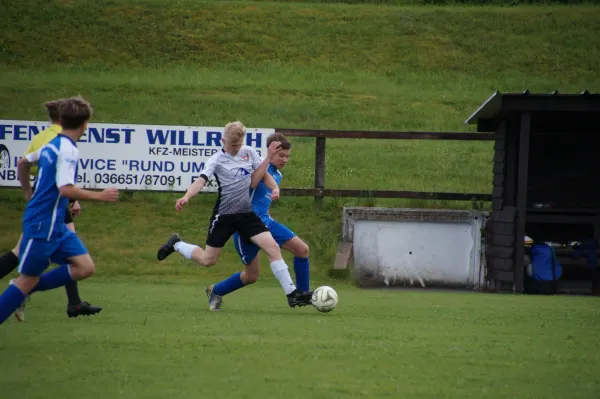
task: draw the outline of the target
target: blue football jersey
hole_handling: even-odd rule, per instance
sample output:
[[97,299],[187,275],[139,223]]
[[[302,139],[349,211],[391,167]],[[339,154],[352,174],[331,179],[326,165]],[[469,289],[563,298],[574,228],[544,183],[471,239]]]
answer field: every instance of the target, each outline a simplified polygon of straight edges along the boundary
[[75,185],[79,152],[75,143],[67,136],[59,135],[37,151],[26,155],[29,162],[36,163],[38,168],[37,179],[33,195],[27,204],[23,218],[23,234],[30,238],[41,238],[49,240],[54,236],[62,234],[66,228],[64,220],[69,199],[60,195],[60,187],[67,185]]
[[[272,220],[269,214],[269,210],[272,202],[271,196],[272,192],[266,185],[262,179],[256,188],[250,191],[252,211],[257,214],[262,221],[268,226],[268,222]],[[275,180],[278,185],[280,184],[282,177],[281,172],[271,164],[267,167],[267,171]]]

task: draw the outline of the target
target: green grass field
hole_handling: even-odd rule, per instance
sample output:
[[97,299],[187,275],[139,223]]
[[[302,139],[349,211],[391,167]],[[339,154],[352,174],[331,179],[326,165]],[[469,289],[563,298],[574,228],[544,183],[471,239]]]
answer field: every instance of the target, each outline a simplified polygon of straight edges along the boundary
[[[0,328],[0,398],[93,397],[159,398],[174,396],[244,398],[394,397],[469,398],[599,398],[597,334],[600,312],[594,298],[544,297],[389,290],[358,290],[348,276],[329,276],[341,230],[341,211],[345,205],[468,208],[468,202],[327,198],[322,208],[315,207],[313,198],[282,198],[271,211],[311,245],[311,285],[333,285],[340,294],[340,307],[326,316],[311,309],[289,310],[264,257],[262,281],[227,298],[221,314],[206,312],[204,287],[241,269],[230,241],[219,264],[208,270],[195,267],[176,254],[161,264],[155,260],[156,248],[175,230],[187,240],[203,244],[215,195],[198,196],[182,215],[173,210],[177,194],[134,193],[115,204],[86,204],[76,226],[98,265],[97,276],[81,284],[83,298],[106,308],[98,317],[66,320],[63,290],[33,296],[24,325],[11,320]],[[462,122],[495,91],[569,92],[600,91],[600,8],[596,6],[479,6],[351,5],[260,1],[130,0],[5,0],[0,3],[0,119],[45,119],[41,104],[48,99],[81,94],[95,105],[94,122],[218,126],[239,118],[249,127],[309,128],[367,130],[474,131]],[[327,142],[326,188],[383,189],[488,193],[491,189],[492,143],[364,140],[333,139]],[[294,139],[292,161],[284,171],[283,187],[311,187],[314,179],[314,140]],[[0,189],[0,252],[14,247],[24,206],[18,190]]]
[[64,310],[64,295],[62,290],[32,297],[24,324],[11,320],[0,329],[0,389],[3,398],[104,398],[108,397],[141,398],[198,397],[250,398],[496,398],[597,398],[600,388],[597,371],[600,360],[597,344],[597,328],[600,318],[597,302],[588,298],[551,298],[463,293],[447,293],[339,288],[340,306],[329,314],[319,314],[313,309],[288,309],[279,287],[257,286],[232,294],[218,315],[200,308],[206,297],[196,284],[145,283],[120,280],[80,284],[86,296],[102,302],[106,310],[92,318],[67,320]]

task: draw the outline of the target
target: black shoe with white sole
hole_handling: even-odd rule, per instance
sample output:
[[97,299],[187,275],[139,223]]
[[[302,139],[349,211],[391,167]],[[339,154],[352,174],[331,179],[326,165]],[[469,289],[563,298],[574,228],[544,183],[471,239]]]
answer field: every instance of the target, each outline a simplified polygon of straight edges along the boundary
[[182,241],[181,240],[180,236],[177,234],[173,234],[166,243],[161,246],[158,251],[157,255],[157,259],[160,261],[164,260],[168,256],[175,251],[174,245],[178,242]]
[[297,289],[288,295],[287,294],[288,303],[290,307],[294,307],[298,306],[300,307],[310,305],[313,292],[311,291],[303,292]]

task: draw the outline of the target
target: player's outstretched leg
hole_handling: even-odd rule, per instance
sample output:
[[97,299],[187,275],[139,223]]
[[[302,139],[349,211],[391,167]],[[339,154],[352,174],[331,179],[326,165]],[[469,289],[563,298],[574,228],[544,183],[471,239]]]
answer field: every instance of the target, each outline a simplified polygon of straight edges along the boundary
[[[25,311],[26,303],[30,300],[30,296],[28,294],[15,311],[14,314],[15,318],[20,322],[24,322],[25,320]],[[11,279],[9,283],[9,286],[14,284],[15,283],[15,279]]]
[[[89,302],[81,300],[79,293],[77,281],[72,281],[65,284],[65,288],[68,300],[68,303],[66,313],[69,318],[77,317],[81,315],[87,316],[97,314],[103,309],[97,306],[92,306]],[[75,232],[75,225],[72,218],[71,210],[68,206],[65,216],[65,222],[69,231]]]
[[[7,275],[14,271],[18,267],[19,261],[18,253],[21,240],[22,234],[17,244],[12,250],[7,252],[0,257],[0,279],[4,278]],[[24,300],[20,305],[15,312],[15,316],[18,321],[24,321],[25,315],[24,316],[25,305],[26,301]],[[11,280],[10,284],[13,284],[14,280]]]
[[[77,282],[73,280],[65,283],[65,287],[69,302],[67,306],[67,314],[69,318],[76,317],[83,315],[87,316],[97,314],[103,309],[97,306],[93,306],[89,303],[80,299],[78,289]],[[25,314],[24,314],[26,303],[32,298],[28,295],[15,311],[15,317],[18,321],[23,322],[25,318]],[[68,267],[68,265],[61,265],[61,267]],[[41,290],[39,289],[34,289],[34,292]],[[11,284],[14,284],[14,280],[11,280]],[[45,283],[41,285],[44,287]]]
[[298,237],[294,237],[286,242],[281,246],[285,249],[288,250],[294,254],[294,270],[296,278],[296,284],[298,288],[303,291],[309,291],[310,283],[309,253],[309,248],[307,244]]
[[160,247],[157,254],[157,258],[160,262],[166,258],[175,251],[175,244],[181,241],[181,237],[177,234],[173,234],[167,241],[167,242]]
[[31,292],[45,291],[57,288],[65,285],[73,281],[82,280],[92,276],[95,272],[95,266],[90,256],[87,253],[73,257],[73,261],[72,264],[64,264],[46,273],[41,276],[38,283]]
[[[208,299],[209,310],[216,311],[220,310],[223,303],[223,296],[227,295],[241,288],[254,283],[258,280],[259,274],[259,258],[255,256],[258,252],[257,250],[254,256],[249,264],[246,263],[244,272],[236,273],[219,283],[210,285],[206,290],[206,292]],[[237,236],[235,238],[236,248],[237,250],[239,240]]]
[[[24,302],[27,296],[32,293],[38,291],[44,291],[59,287],[79,276],[66,265],[60,266],[50,271],[39,276],[38,271],[42,271],[48,266],[48,259],[31,259],[34,261],[26,263],[22,268],[22,273],[16,280],[12,281],[8,288],[0,297],[0,323],[4,322],[12,312],[15,312]],[[16,314],[18,319],[18,312]]]
[[286,294],[288,301],[289,307],[304,306],[311,304],[312,291],[302,291],[297,289],[291,278],[287,265],[282,257],[280,249],[270,232],[264,232],[251,237],[251,241],[261,248],[267,253],[273,273],[279,281]]
[[[22,287],[18,287],[12,280],[8,287],[0,296],[0,324],[2,324],[23,302],[26,298],[27,294],[27,290]],[[35,278],[34,280],[27,285],[34,286],[35,282]]]
[[[19,253],[27,254],[22,257],[19,269],[20,275],[0,297],[0,324],[4,322],[23,302],[29,293],[53,289],[64,285],[71,281],[84,279],[92,275],[95,271],[95,266],[87,251],[77,236],[69,231],[60,244],[58,248],[51,248],[46,240],[28,240],[25,251],[22,244]],[[48,272],[41,274],[47,267],[50,259],[65,259],[70,265],[64,264]]]
[[158,251],[157,258],[160,261],[164,260],[167,256],[176,251],[183,255],[185,257],[204,267],[210,267],[216,263],[220,254],[221,247],[212,247],[208,245],[203,249],[198,246],[184,242],[183,242],[178,234],[173,234],[166,243],[161,246]]
[[276,221],[272,221],[269,228],[270,232],[277,243],[284,249],[288,250],[294,254],[294,270],[296,278],[296,284],[299,290],[304,291],[310,291],[309,254],[309,246],[302,240],[291,230],[286,226]]

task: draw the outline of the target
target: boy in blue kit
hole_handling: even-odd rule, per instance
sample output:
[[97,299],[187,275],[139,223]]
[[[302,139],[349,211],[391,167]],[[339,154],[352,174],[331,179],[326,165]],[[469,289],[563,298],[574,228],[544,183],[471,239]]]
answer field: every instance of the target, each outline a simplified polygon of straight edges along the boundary
[[[61,99],[49,101],[44,104],[46,108],[51,124],[48,128],[36,135],[31,141],[24,154],[24,156],[37,151],[47,144],[59,134],[63,131],[59,119],[59,110]],[[75,281],[65,284],[65,287],[68,299],[67,312],[68,317],[77,317],[81,315],[92,315],[99,312],[103,309],[97,306],[93,306],[86,301],[82,301],[79,295],[78,283]],[[17,269],[19,262],[19,249],[22,237],[22,234],[15,247],[0,257],[0,279]],[[65,223],[70,230],[75,230],[73,218],[80,213],[81,209],[78,201],[73,201],[69,204],[69,208],[65,213]],[[18,321],[24,321],[25,300],[14,314]],[[31,176],[37,176],[37,165],[32,165],[30,169]]]
[[[280,170],[288,163],[291,150],[291,144],[283,134],[275,133],[267,138],[267,147],[273,142],[280,142],[281,150],[276,154],[268,167],[264,180],[260,182],[256,188],[250,190],[252,211],[257,214],[268,229],[278,245],[294,254],[294,269],[296,277],[296,283],[298,290],[309,293],[309,246],[303,241],[291,230],[271,217],[269,211],[272,201],[279,198],[279,191],[278,186],[282,178]],[[216,311],[220,310],[222,303],[222,297],[246,285],[256,282],[259,276],[259,262],[258,253],[260,248],[251,242],[245,240],[236,232],[233,237],[236,250],[245,266],[245,271],[231,276],[225,280],[208,287],[206,291],[210,310]]]
[[[76,143],[85,131],[92,112],[91,105],[79,96],[62,101],[59,107],[59,117],[63,129],[62,133],[38,150],[20,159],[18,163],[18,175],[27,203],[23,218],[23,236],[20,246],[19,277],[13,281],[0,297],[0,325],[20,306],[27,295],[37,291],[44,291],[60,287],[70,282],[84,279],[91,276],[95,270],[95,265],[87,250],[76,234],[68,229],[64,221],[69,199],[78,200],[93,200],[115,202],[118,197],[117,189],[111,188],[98,192],[88,191],[75,186],[77,168],[79,153]],[[32,164],[38,164],[38,178],[35,193],[32,193],[29,170]],[[61,266],[42,274],[51,262],[57,263]]]

